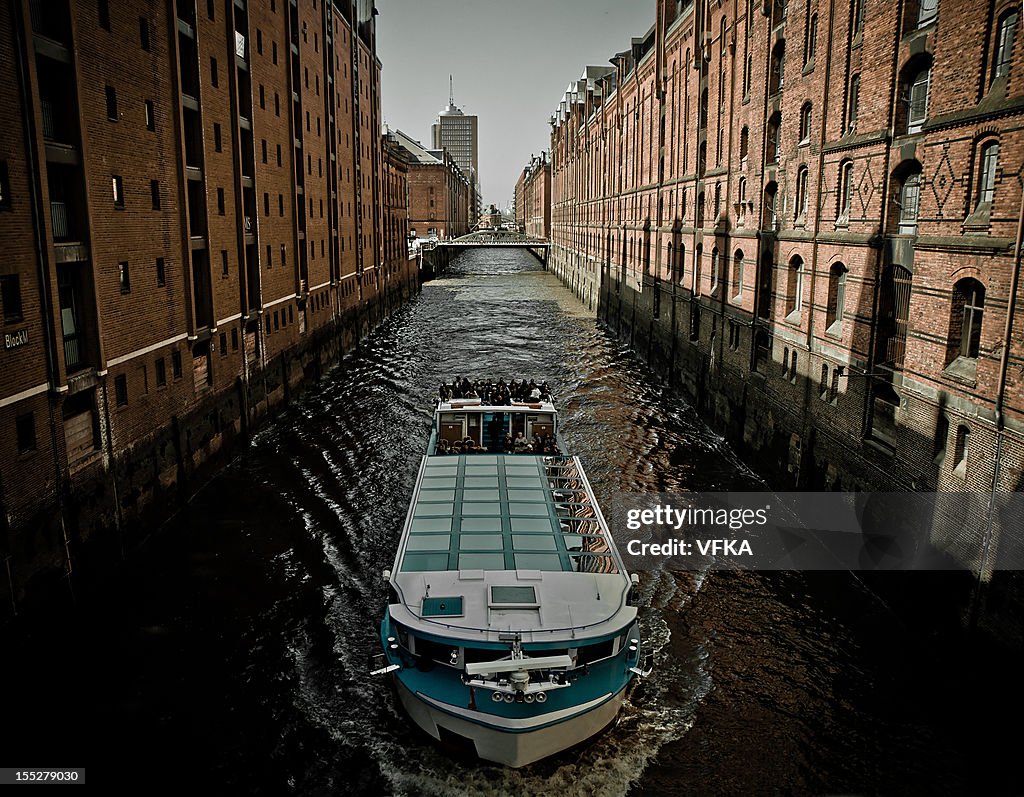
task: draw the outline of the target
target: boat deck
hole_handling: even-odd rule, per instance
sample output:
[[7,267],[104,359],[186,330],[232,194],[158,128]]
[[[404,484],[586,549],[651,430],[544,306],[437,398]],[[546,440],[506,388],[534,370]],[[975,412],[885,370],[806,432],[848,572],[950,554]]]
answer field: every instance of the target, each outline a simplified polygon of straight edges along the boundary
[[474,454],[427,456],[409,522],[408,534],[399,569],[403,574],[448,571],[544,571],[613,574],[620,573],[617,557],[610,548],[600,516],[576,458],[555,456]]

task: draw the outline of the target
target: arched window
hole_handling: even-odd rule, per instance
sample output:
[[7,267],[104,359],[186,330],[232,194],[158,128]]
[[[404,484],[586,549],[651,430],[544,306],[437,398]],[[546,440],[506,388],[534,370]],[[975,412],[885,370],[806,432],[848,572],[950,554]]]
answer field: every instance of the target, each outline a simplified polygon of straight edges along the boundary
[[862,33],[864,21],[864,8],[865,0],[853,0],[853,7],[852,11],[853,27],[854,37],[858,36]]
[[693,293],[698,296],[701,291],[701,274],[703,245],[699,243],[695,246],[694,255]]
[[719,286],[719,270],[720,266],[718,250],[716,246],[712,251],[711,258],[711,287],[710,289],[713,294]]
[[994,196],[996,170],[999,152],[999,145],[997,141],[989,141],[982,145],[980,153],[977,188],[977,200],[974,213],[979,214],[986,214],[990,211]]
[[797,175],[796,196],[796,218],[799,219],[806,217],[808,206],[808,179],[809,171],[806,166],[801,166],[798,171]]
[[996,30],[996,36],[995,57],[993,61],[992,76],[992,81],[1005,77],[1009,74],[1015,37],[1015,32],[1018,19],[1018,13],[1015,7],[1002,15],[999,19]]
[[721,50],[721,54],[723,58],[727,55],[727,18],[723,15],[720,28]]
[[746,192],[747,182],[745,177],[740,177],[738,181],[737,212],[737,222],[738,226],[744,226],[745,222],[746,206]]
[[743,80],[743,90],[744,96],[749,96],[752,84],[753,60],[753,54],[748,54],[746,59]]
[[681,241],[676,248],[676,274],[679,285],[682,285],[684,281],[685,263],[685,246]]
[[707,87],[702,92],[700,96],[699,115],[698,126],[700,130],[706,129],[708,124],[708,113],[709,101]]
[[787,320],[798,321],[802,310],[803,288],[803,260],[798,256],[794,256],[789,263],[788,272],[786,307]]
[[697,167],[698,177],[703,177],[706,172],[707,158],[707,141],[701,141],[699,145],[698,154],[698,160]]
[[836,262],[830,268],[826,314],[826,331],[835,335],[842,335],[842,323],[845,300],[845,290],[847,270],[843,264]]
[[769,95],[773,95],[779,92],[784,88],[785,49],[785,41],[779,41],[772,51],[770,66],[769,83]]
[[769,182],[766,186],[764,192],[764,216],[762,224],[763,229],[773,231],[778,229],[777,202],[777,184],[774,182]]
[[828,394],[828,366],[826,363],[822,363],[821,367],[819,385],[819,397],[823,400],[827,400]]
[[929,57],[914,58],[904,69],[901,74],[901,96],[904,106],[902,115],[904,124],[900,126],[899,132],[906,134],[911,134],[919,132],[927,120],[931,63]]
[[720,218],[722,210],[721,201],[721,182],[716,182],[715,185],[714,202],[715,216],[716,222]]
[[757,275],[757,290],[756,301],[758,317],[767,319],[771,317],[772,311],[772,305],[773,263],[771,253],[766,251],[761,259]]
[[859,108],[859,99],[860,75],[853,75],[850,82],[850,87],[847,105],[847,121],[845,133],[852,134],[856,132],[857,120]]
[[699,229],[703,228],[704,222],[704,192],[702,191],[697,194],[696,217],[696,228]]
[[912,283],[912,273],[902,266],[894,265],[887,268],[882,277],[879,303],[878,338],[877,360],[879,364],[894,369],[902,369],[905,353],[909,319],[909,312]]
[[980,335],[984,308],[985,288],[977,279],[965,278],[956,283],[953,290],[947,358],[947,364],[959,358],[977,359],[980,351]]
[[765,157],[766,164],[774,164],[779,162],[781,153],[781,117],[779,113],[775,113],[769,119],[767,125],[767,139]]
[[906,176],[900,188],[898,231],[900,235],[916,235],[917,233],[920,192],[920,172],[916,171]]
[[733,300],[738,302],[742,297],[744,274],[744,256],[742,250],[737,250],[734,255],[732,280],[731,280]]
[[853,165],[852,161],[845,161],[840,165],[839,174],[838,199],[837,220],[848,221],[850,213],[852,198]]
[[810,140],[811,130],[812,106],[810,102],[806,102],[801,108],[800,117],[800,142],[805,143]]
[[818,15],[815,13],[810,16],[805,39],[804,60],[805,65],[813,61],[815,57],[818,20]]
[[745,126],[741,129],[739,146],[740,168],[745,169],[747,164],[747,160],[749,151],[749,128]]

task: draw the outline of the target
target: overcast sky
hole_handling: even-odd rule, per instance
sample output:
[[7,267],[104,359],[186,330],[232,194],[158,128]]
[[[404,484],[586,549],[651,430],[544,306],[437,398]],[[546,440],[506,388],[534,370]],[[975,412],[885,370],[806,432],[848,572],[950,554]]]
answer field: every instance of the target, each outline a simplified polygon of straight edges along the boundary
[[484,203],[504,207],[512,196],[516,179],[531,155],[549,147],[549,119],[569,82],[578,78],[586,64],[606,65],[612,55],[629,47],[631,37],[643,35],[654,22],[655,0],[378,0],[377,47],[382,64],[382,107],[384,121],[430,147],[430,126],[448,102],[448,75],[453,74],[455,103],[466,113],[479,116],[479,165]]

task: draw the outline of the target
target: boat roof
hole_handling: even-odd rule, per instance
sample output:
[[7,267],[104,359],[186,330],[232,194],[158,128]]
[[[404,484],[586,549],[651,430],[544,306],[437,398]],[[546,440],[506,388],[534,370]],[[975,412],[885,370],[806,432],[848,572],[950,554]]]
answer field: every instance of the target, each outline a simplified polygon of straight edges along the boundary
[[577,457],[471,454],[425,456],[391,578],[402,599],[402,608],[391,607],[396,619],[418,627],[473,630],[485,633],[504,630],[543,631],[589,628],[594,635],[611,619],[635,616],[635,608],[624,603],[629,581]]
[[556,410],[552,401],[514,401],[506,405],[483,404],[479,398],[463,399],[454,398],[448,401],[440,401],[437,406],[436,413],[468,410],[490,412],[525,412],[529,411],[555,413]]

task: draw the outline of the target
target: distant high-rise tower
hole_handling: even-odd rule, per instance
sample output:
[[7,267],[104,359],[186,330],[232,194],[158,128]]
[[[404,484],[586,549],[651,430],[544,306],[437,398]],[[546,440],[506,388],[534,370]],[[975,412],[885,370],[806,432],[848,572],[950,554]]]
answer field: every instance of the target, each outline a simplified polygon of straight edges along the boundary
[[450,75],[450,93],[448,106],[440,112],[437,120],[431,127],[433,149],[446,149],[465,175],[469,176],[472,184],[473,196],[470,203],[471,217],[471,225],[476,223],[479,213],[481,202],[478,172],[478,146],[477,127],[478,117],[474,115],[465,115],[454,103]]

